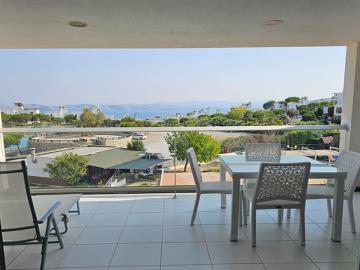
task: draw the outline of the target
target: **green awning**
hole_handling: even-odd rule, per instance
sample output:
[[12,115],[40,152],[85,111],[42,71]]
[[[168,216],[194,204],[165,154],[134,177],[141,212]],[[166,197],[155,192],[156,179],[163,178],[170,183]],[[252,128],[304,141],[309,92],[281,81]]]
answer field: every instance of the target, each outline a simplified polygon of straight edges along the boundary
[[146,170],[155,166],[158,165],[162,164],[164,162],[169,161],[166,159],[151,159],[141,158],[136,160],[130,161],[113,167],[110,169],[127,170]]
[[99,152],[85,156],[84,156],[88,161],[88,165],[90,166],[97,167],[105,169],[107,169],[132,161],[140,159],[143,156],[144,152],[140,151],[136,151],[128,150],[124,148],[117,148],[109,150],[100,152]]

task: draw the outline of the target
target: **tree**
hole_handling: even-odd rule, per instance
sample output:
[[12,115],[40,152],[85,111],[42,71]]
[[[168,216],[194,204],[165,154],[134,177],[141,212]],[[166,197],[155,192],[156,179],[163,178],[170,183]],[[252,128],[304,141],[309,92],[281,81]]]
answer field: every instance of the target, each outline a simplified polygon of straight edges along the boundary
[[317,120],[316,114],[312,111],[306,111],[302,113],[302,121],[313,121]]
[[22,137],[23,139],[23,134],[21,133],[7,133],[5,134],[4,135],[4,143],[5,147],[8,147],[12,145],[16,145],[18,149],[19,152],[21,153],[20,147],[19,146],[21,142]]
[[76,154],[70,153],[65,153],[60,156],[58,156],[51,162],[46,164],[44,171],[48,173],[50,177],[56,180],[63,180],[70,185],[74,185],[78,184],[83,177],[87,174],[87,160],[83,157]]
[[72,114],[68,114],[64,116],[64,119],[67,124],[73,124],[75,123],[77,119],[77,115]]
[[287,98],[286,97],[285,102],[287,103],[294,102],[296,103],[300,102],[300,98],[295,96],[292,96]]
[[169,127],[174,127],[179,125],[179,120],[176,118],[168,118],[163,121],[164,126]]
[[179,161],[185,161],[184,171],[186,171],[188,160],[187,162],[186,151],[191,147],[193,147],[196,153],[199,162],[208,162],[216,158],[219,153],[221,148],[221,144],[217,141],[210,135],[193,131],[189,132],[183,132],[169,133],[165,136],[165,140],[168,145],[169,152],[176,157]]
[[132,140],[132,141],[127,143],[127,149],[137,151],[145,151],[145,147],[143,141],[139,140]]
[[80,116],[80,120],[81,126],[86,127],[98,127],[102,125],[103,125],[104,121],[105,118],[103,113],[102,112],[94,113],[89,109],[87,108],[85,108]]
[[228,117],[231,119],[238,120],[242,120],[245,114],[248,110],[247,108],[240,106],[242,107],[235,107],[231,108],[229,114],[228,112]]
[[274,109],[275,101],[273,100],[271,100],[263,104],[263,108],[266,110],[270,110]]

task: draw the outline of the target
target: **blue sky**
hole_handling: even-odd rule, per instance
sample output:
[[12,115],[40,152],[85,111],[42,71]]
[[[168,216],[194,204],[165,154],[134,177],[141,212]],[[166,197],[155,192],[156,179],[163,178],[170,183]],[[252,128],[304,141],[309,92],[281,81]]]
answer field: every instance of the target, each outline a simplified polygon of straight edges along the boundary
[[52,49],[48,50],[40,49],[4,49],[0,50],[0,104],[9,105],[16,101],[49,105],[64,105],[85,103],[102,104],[116,104],[197,101],[237,101],[241,102],[284,98],[291,95],[308,96],[313,99],[330,96],[332,92],[342,91],[346,51],[346,47],[322,47],[318,48],[244,48],[222,49]]

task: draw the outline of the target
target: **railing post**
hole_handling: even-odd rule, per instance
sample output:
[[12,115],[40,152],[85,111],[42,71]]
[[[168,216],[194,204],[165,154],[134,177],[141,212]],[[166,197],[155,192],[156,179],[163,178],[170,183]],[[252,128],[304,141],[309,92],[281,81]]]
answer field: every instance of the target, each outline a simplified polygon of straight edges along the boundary
[[173,199],[176,199],[177,197],[177,180],[176,163],[176,132],[173,132],[174,138],[174,151],[173,158],[174,174],[174,194]]
[[[4,138],[3,133],[0,133],[0,162],[5,162],[6,160],[5,148],[4,143]],[[0,128],[2,128],[2,124],[1,109],[0,112]]]

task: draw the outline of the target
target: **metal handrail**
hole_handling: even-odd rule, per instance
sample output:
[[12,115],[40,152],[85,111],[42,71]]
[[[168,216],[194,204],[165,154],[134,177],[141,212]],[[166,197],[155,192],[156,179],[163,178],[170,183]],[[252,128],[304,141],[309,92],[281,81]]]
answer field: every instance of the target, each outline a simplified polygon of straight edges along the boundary
[[87,132],[92,133],[102,133],[125,132],[173,132],[196,131],[200,131],[204,132],[211,131],[243,132],[252,131],[283,131],[306,130],[347,130],[350,128],[346,125],[273,125],[271,126],[217,126],[195,127],[102,127],[90,128],[86,127],[72,128],[63,128],[59,127],[39,128],[24,127],[16,128],[0,128],[0,133],[83,133]]

